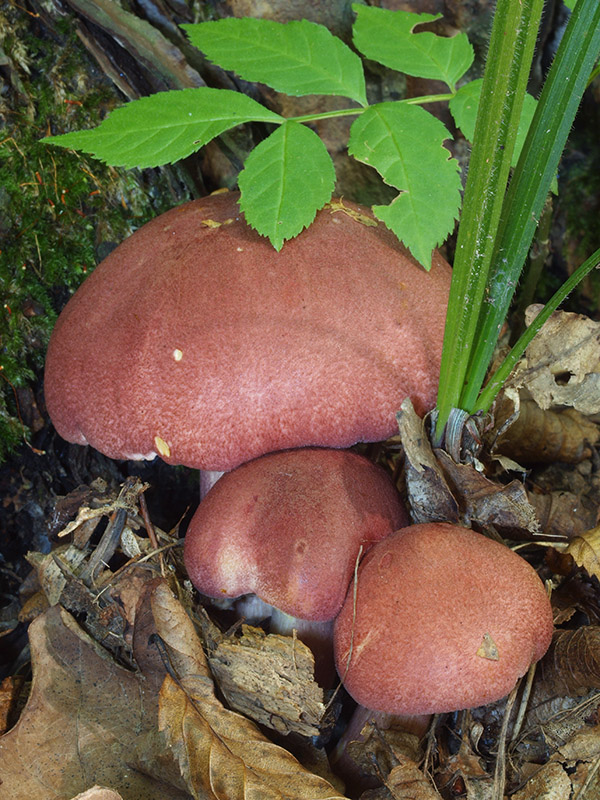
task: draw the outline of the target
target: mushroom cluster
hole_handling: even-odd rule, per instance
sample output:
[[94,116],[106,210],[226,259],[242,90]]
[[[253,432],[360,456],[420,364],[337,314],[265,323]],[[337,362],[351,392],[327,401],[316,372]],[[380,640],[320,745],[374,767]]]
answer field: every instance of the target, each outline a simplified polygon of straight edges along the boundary
[[[191,579],[202,593],[218,597],[254,593],[291,617],[329,626],[335,616],[337,670],[358,703],[380,710],[417,714],[476,705],[502,696],[548,645],[552,621],[542,583],[527,563],[503,547],[473,532],[447,525],[411,527],[396,490],[385,473],[364,458],[341,449],[358,442],[381,441],[397,431],[395,415],[407,395],[420,415],[434,407],[451,273],[449,265],[435,252],[431,272],[425,272],[367,208],[336,200],[317,213],[314,224],[278,253],[242,220],[235,193],[221,193],[177,207],[139,229],[98,266],[64,308],[50,340],[45,373],[46,406],[57,430],[67,441],[91,445],[112,458],[126,459],[162,458],[169,463],[229,472],[204,497],[186,535],[185,560]],[[351,585],[357,559],[364,555],[355,594]]]

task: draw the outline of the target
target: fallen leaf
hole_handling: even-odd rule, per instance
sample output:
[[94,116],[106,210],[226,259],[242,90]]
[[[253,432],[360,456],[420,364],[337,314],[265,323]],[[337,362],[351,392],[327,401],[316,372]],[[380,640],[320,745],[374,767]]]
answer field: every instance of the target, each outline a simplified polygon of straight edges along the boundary
[[156,726],[158,697],[141,674],[135,674],[121,667],[79,627],[71,615],[59,606],[54,606],[31,623],[29,632],[33,671],[33,682],[30,697],[15,727],[0,739],[0,800],[67,800],[95,783],[114,788],[126,800],[183,800],[187,795],[130,767],[128,763],[133,751]]
[[175,677],[167,676],[160,692],[159,725],[169,749],[177,760],[190,791],[197,800],[221,799],[234,800],[251,797],[264,799],[311,800],[342,797],[327,781],[309,772],[286,750],[270,742],[253,723],[237,713],[224,708],[215,695],[207,660],[191,619],[164,583],[159,583],[152,593],[152,607],[158,634],[161,638]]
[[599,431],[596,425],[575,409],[541,409],[533,399],[511,390],[501,395],[495,407],[494,440],[492,448],[493,453],[503,454],[521,464],[548,463],[559,461],[567,463],[578,463],[591,456],[593,445],[599,440]]
[[454,495],[460,502],[464,524],[469,525],[474,522],[487,526],[492,526],[503,533],[528,538],[540,532],[539,522],[522,483],[516,479],[505,485],[496,483],[488,479],[469,464],[457,464],[444,450],[436,450],[435,454],[452,489]]
[[571,556],[577,565],[584,568],[590,576],[594,576],[600,579],[600,525],[572,539],[564,552]]
[[586,503],[586,499],[572,492],[558,490],[542,493],[529,491],[527,495],[530,503],[533,507],[541,528],[546,538],[551,538],[568,540],[582,534],[595,525],[598,510],[590,504]]
[[571,780],[563,766],[557,763],[551,762],[541,767],[527,782],[525,786],[512,795],[512,800],[563,800],[572,796],[572,787]]
[[76,796],[73,800],[123,800],[122,796],[113,790],[97,786],[95,786],[90,789]]
[[[585,415],[592,415],[600,412],[600,323],[580,314],[558,310],[552,314],[528,347],[525,356],[511,380],[511,384],[525,387],[540,408],[545,409],[555,406],[565,406],[573,408]],[[526,325],[530,325],[543,307],[538,304],[528,307],[525,314]]]
[[555,633],[550,647],[540,665],[546,685],[545,689],[549,694],[579,696],[586,694],[591,689],[600,689],[600,625],[582,627],[572,630],[562,630]]
[[407,761],[394,767],[385,780],[384,787],[363,793],[360,800],[408,800],[440,800],[441,796],[434,787],[429,779],[418,767],[416,763]]

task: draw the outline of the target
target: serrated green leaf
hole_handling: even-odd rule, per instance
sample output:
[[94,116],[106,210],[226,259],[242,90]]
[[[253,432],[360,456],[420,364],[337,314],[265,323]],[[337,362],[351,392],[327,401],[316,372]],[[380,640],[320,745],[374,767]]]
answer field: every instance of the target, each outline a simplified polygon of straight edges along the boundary
[[283,23],[263,19],[231,17],[203,23],[182,25],[194,46],[198,48],[211,60],[223,68],[234,72],[247,81],[264,83],[278,91],[295,96],[315,94],[344,96],[353,99],[363,106],[367,106],[364,72],[360,58],[346,45],[323,26],[306,20],[300,20]]
[[444,125],[421,107],[400,102],[378,104],[368,108],[352,125],[349,144],[349,153],[359,160],[374,167],[381,175],[385,182],[396,187],[402,193],[388,206],[374,206],[373,211],[404,243],[419,262],[426,268],[430,268],[432,251],[451,231],[460,206],[460,180],[458,163],[443,146],[443,141],[450,136]]
[[[482,79],[477,79],[461,87],[449,103],[449,107],[456,123],[466,138],[472,142],[475,130],[475,125],[483,81]],[[513,153],[510,166],[515,166],[520,154],[532,119],[535,112],[537,102],[533,96],[526,94],[524,100]]]
[[294,237],[312,222],[317,211],[331,198],[335,183],[335,172],[331,158],[320,138],[309,128],[297,122],[289,121],[284,123],[250,153],[239,176],[238,183],[241,193],[240,206],[245,215],[247,222],[261,234],[268,237],[276,250],[280,250],[286,240]]
[[189,155],[223,132],[245,122],[256,121],[279,123],[284,119],[245,95],[238,92],[201,87],[159,93],[133,101],[116,109],[95,129],[76,131],[58,136],[45,137],[42,141],[92,154],[109,165],[146,168],[175,162]]
[[452,37],[442,37],[428,31],[414,33],[415,26],[439,19],[441,15],[411,13],[400,10],[395,11],[353,3],[352,8],[358,14],[353,29],[353,40],[355,45],[365,56],[390,68],[412,76],[443,81],[452,88],[470,67],[474,58],[474,51],[465,33],[460,33]]

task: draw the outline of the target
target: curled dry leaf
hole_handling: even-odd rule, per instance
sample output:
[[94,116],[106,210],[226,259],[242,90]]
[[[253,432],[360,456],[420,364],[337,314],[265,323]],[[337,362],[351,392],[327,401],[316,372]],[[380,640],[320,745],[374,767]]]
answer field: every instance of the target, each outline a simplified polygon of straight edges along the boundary
[[368,723],[361,732],[360,740],[350,742],[347,747],[348,756],[360,771],[362,775],[372,776],[383,784],[380,788],[365,792],[360,797],[364,800],[405,800],[439,800],[440,796],[429,779],[417,765],[422,757],[418,736],[403,730],[403,723],[400,717],[396,723],[392,716],[389,728],[383,728],[375,723]]
[[[558,310],[549,318],[527,349],[525,357],[511,380],[511,384],[525,387],[540,408],[547,409],[553,406],[563,406],[573,408],[585,415],[593,415],[600,412],[600,322],[594,321],[583,315]],[[530,325],[542,309],[542,305],[532,305],[526,311],[526,324]]]
[[577,463],[591,456],[593,446],[599,439],[598,427],[577,410],[570,408],[559,410],[543,410],[530,398],[511,390],[503,393],[496,404],[493,436],[497,436],[493,445],[493,452],[503,454],[521,464],[564,462],[569,463]]
[[401,406],[401,410],[396,414],[405,457],[405,473],[411,516],[414,523],[421,523],[438,521],[459,522],[459,516],[457,503],[451,492],[441,469],[434,455],[424,428],[423,420],[418,417],[409,398],[405,398]]
[[551,646],[540,665],[545,683],[545,689],[549,694],[579,696],[586,694],[591,689],[600,689],[600,626],[585,626],[574,630],[562,630],[555,633]]
[[600,579],[600,525],[571,540],[565,552],[572,557],[577,565],[584,568],[590,576],[594,576]]
[[522,788],[512,795],[512,800],[556,800],[572,797],[572,784],[569,776],[561,764],[550,762],[541,767]]
[[251,721],[232,711],[226,710],[216,697],[206,658],[190,618],[165,584],[161,582],[152,593],[152,606],[158,634],[162,639],[176,678],[167,676],[160,692],[159,711],[159,726],[170,750],[178,761],[183,776],[193,797],[205,800],[212,798],[235,800],[249,797],[294,800],[311,800],[342,797],[328,782],[304,769],[292,755],[263,736]]
[[459,500],[465,525],[476,522],[482,525],[491,526],[504,533],[516,537],[524,537],[528,538],[540,532],[539,522],[522,483],[515,480],[506,485],[497,484],[487,478],[470,465],[457,463],[444,451],[436,449],[435,454],[455,497]]

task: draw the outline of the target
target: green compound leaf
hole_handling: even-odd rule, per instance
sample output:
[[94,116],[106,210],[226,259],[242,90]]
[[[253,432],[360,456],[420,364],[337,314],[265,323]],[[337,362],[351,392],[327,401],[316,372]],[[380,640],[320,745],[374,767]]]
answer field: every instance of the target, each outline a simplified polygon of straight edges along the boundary
[[[474,136],[476,119],[483,82],[483,79],[477,79],[461,87],[448,105],[458,127],[460,128],[466,139],[472,142]],[[515,166],[521,152],[537,103],[533,96],[526,94],[524,100],[512,158],[511,165]]]
[[276,250],[280,250],[286,240],[296,236],[313,221],[316,213],[332,196],[335,183],[335,172],[331,158],[320,138],[310,128],[293,121],[286,121],[251,152],[238,179],[238,183],[241,193],[240,206],[245,215],[247,222],[261,234],[268,237]]
[[431,265],[432,250],[451,232],[459,210],[461,186],[458,163],[443,146],[443,140],[450,138],[444,124],[420,107],[399,102],[378,104],[368,108],[352,125],[348,150],[356,159],[372,166],[379,172],[385,182],[402,191],[390,206],[374,206],[373,211],[404,243],[419,262],[428,270]]
[[89,153],[110,165],[117,166],[146,168],[175,162],[189,155],[223,132],[240,124],[250,121],[281,123],[283,118],[250,98],[238,92],[201,87],[159,93],[133,101],[115,110],[95,129],[78,131],[44,138],[44,142]]
[[297,96],[314,94],[335,95],[351,98],[363,106],[367,106],[364,72],[359,56],[321,25],[304,20],[282,23],[263,19],[231,17],[203,23],[181,25],[187,32],[191,42],[211,60],[223,68],[234,72],[247,81],[264,83],[278,91]]
[[390,68],[412,76],[443,81],[453,89],[456,83],[470,67],[474,58],[474,51],[465,33],[460,33],[453,37],[442,37],[427,31],[414,33],[415,26],[439,19],[441,15],[411,13],[399,10],[395,11],[353,3],[352,7],[357,15],[353,30],[353,40],[355,45],[365,56]]

